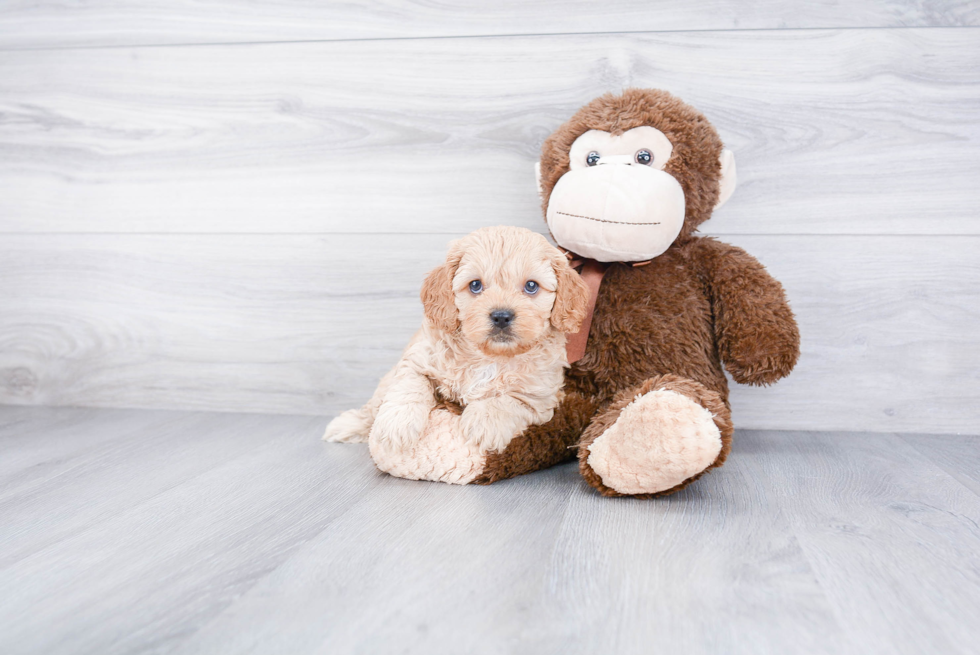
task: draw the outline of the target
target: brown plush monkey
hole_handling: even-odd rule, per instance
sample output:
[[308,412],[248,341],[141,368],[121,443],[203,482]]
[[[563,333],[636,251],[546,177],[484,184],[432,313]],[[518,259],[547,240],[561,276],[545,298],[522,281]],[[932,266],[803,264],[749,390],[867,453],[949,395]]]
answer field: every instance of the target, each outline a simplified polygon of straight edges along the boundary
[[735,161],[703,114],[664,91],[632,89],[618,95],[607,94],[587,104],[543,143],[538,179],[547,223],[556,241],[585,263],[583,273],[595,281],[602,275],[584,353],[566,374],[565,396],[553,419],[514,438],[503,452],[491,453],[475,483],[489,483],[558,464],[577,455],[584,479],[604,495],[650,496],[674,492],[726,460],[733,430],[723,365],[738,384],[768,385],[789,374],[799,355],[799,332],[781,286],[751,254],[694,232],[731,193],[735,182]]

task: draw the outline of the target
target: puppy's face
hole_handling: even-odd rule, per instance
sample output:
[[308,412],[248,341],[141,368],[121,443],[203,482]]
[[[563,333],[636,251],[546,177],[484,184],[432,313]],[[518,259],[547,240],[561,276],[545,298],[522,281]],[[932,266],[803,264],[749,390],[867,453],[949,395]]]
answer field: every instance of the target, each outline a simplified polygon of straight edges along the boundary
[[588,294],[587,287],[570,268],[565,257],[540,235],[522,228],[497,227],[482,229],[452,244],[446,264],[432,272],[424,285],[422,296],[428,318],[444,329],[459,329],[464,337],[486,354],[512,356],[529,350],[553,329],[565,332],[577,332],[584,317]]
[[550,328],[550,316],[559,286],[550,254],[539,241],[522,234],[520,239],[477,239],[465,248],[453,280],[454,303],[457,309],[463,335],[487,354],[511,355],[526,351],[545,336]]

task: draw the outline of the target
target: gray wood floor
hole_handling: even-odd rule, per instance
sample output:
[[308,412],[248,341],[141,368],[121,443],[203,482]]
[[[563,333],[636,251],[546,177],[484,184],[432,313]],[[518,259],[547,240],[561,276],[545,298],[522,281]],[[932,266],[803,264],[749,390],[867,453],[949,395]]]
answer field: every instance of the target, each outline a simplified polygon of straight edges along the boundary
[[691,489],[661,501],[610,500],[595,495],[568,465],[489,487],[457,487],[392,479],[375,471],[364,447],[319,442],[326,418],[160,411],[0,407],[0,653],[343,653],[347,652],[502,653],[975,653],[980,631],[980,437],[740,431],[729,464]]

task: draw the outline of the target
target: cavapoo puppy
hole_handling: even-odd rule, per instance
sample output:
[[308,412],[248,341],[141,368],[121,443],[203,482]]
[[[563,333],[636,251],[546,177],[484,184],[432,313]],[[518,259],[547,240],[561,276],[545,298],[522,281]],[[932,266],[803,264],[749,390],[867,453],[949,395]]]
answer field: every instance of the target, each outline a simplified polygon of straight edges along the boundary
[[549,421],[559,400],[566,363],[565,334],[577,332],[586,314],[588,288],[570,266],[565,256],[538,234],[518,227],[486,227],[450,244],[446,262],[429,273],[420,292],[425,314],[422,328],[413,337],[396,366],[381,381],[371,400],[363,407],[343,413],[327,425],[325,441],[369,441],[378,466],[398,475],[380,463],[377,450],[416,453],[415,447],[430,425],[430,414],[450,414],[437,408],[450,403],[463,408],[454,427],[461,441],[476,452],[500,451],[527,427]]

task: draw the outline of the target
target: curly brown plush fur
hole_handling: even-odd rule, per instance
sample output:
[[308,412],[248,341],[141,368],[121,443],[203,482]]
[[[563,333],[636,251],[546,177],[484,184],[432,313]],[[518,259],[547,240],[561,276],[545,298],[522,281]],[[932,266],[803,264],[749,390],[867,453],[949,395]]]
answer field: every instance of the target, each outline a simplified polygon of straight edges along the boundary
[[671,248],[642,268],[616,262],[609,266],[599,291],[585,355],[566,373],[566,396],[551,422],[535,427],[513,440],[504,452],[491,455],[478,482],[487,483],[540,469],[577,456],[586,481],[605,495],[623,495],[607,486],[588,464],[590,444],[616,421],[625,406],[636,396],[657,389],[669,389],[685,396],[710,411],[721,436],[722,448],[711,465],[671,489],[642,497],[674,492],[724,462],[730,449],[732,428],[723,364],[739,384],[768,385],[789,374],[799,357],[799,332],[782,288],[751,255],[736,247],[694,234],[699,224],[709,219],[719,196],[721,139],[702,114],[664,91],[631,89],[620,95],[607,94],[587,104],[543,143],[541,162],[541,180],[545,213],[554,184],[569,170],[569,148],[580,135],[593,128],[617,134],[639,126],[652,126],[665,133],[674,147],[665,169],[682,185],[686,202],[685,224]]

